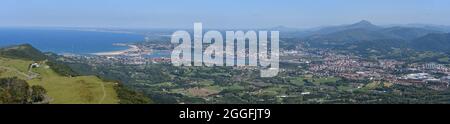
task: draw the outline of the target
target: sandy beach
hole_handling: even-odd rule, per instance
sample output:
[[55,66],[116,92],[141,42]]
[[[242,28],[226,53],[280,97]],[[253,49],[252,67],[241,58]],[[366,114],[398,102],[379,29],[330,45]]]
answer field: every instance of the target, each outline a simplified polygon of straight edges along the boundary
[[105,56],[111,56],[124,55],[128,53],[135,52],[139,51],[139,48],[135,45],[118,44],[117,44],[116,45],[126,46],[130,47],[129,49],[117,51],[104,52],[92,53],[92,55]]

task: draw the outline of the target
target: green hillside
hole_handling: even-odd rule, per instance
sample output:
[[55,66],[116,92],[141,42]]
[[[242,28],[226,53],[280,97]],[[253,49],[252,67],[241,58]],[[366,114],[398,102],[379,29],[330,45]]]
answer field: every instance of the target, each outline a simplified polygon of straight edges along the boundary
[[[379,41],[387,41],[398,42],[402,44],[407,45],[405,41],[411,41],[418,38],[425,36],[428,34],[437,33],[442,33],[442,32],[435,30],[423,28],[403,27],[398,26],[394,27],[388,27],[386,28],[377,26],[367,21],[362,21],[351,25],[347,25],[334,27],[330,27],[319,30],[314,32],[311,36],[304,38],[305,41],[309,41],[314,44],[314,43],[321,44],[334,44],[338,45],[347,44],[345,45],[366,42],[373,42],[369,44],[379,45],[385,43],[376,43]],[[398,44],[397,42],[393,44]]]
[[[8,48],[4,48],[0,49],[0,78],[5,78],[16,77],[21,80],[25,80],[30,86],[41,86],[46,90],[52,104],[113,104],[120,103],[115,88],[117,84],[112,82],[106,82],[95,76],[81,76],[73,77],[59,74],[48,65],[44,55],[29,45],[21,45]],[[40,66],[29,69],[31,63],[36,63]]]
[[47,91],[52,100],[49,102],[56,104],[64,104],[68,103],[73,104],[111,104],[118,103],[117,95],[114,89],[114,83],[110,82],[104,82],[96,76],[89,76],[69,77],[61,76],[51,69],[45,64],[41,64],[40,67],[34,68],[28,71],[28,65],[34,61],[5,58],[0,57],[0,78],[13,77],[17,77],[20,79],[26,80],[30,85],[38,85],[44,87]]
[[17,78],[0,78],[0,104],[48,104],[50,99],[47,94],[47,91],[42,87],[37,85],[31,86],[25,81]]
[[33,47],[29,44],[25,44],[21,45],[13,46],[10,47],[0,48],[0,56],[11,58],[28,60],[41,61],[46,59],[46,56],[40,52],[40,51]]
[[426,51],[445,52],[450,52],[450,33],[445,33],[439,34],[435,33],[433,34],[429,34],[425,36],[418,38],[413,41],[411,46],[416,49]]

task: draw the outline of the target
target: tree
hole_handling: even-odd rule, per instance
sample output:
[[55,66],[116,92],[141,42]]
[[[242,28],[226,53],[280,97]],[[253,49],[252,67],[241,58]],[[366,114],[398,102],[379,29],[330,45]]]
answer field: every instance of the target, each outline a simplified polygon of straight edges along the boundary
[[41,103],[46,100],[46,90],[40,86],[34,86],[30,87],[26,81],[13,77],[15,78],[0,78],[0,103],[7,104],[24,104]]
[[32,90],[31,93],[31,98],[32,102],[39,102],[46,101],[47,97],[47,91],[41,86],[32,86],[31,89]]

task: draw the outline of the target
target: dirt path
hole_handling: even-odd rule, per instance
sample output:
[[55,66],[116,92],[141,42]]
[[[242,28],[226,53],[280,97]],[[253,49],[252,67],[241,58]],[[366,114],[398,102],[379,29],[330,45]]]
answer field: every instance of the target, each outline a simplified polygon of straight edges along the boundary
[[102,104],[104,100],[105,99],[107,94],[106,93],[105,87],[103,82],[100,82],[102,88],[103,94],[102,98],[100,99],[99,104]]
[[18,74],[23,76],[27,78],[29,80],[30,80],[35,78],[39,75],[35,73],[32,73],[32,75],[29,75],[25,73],[20,71],[21,70],[18,70],[15,68],[8,67],[0,66],[1,69],[3,69],[11,71],[18,73]]
[[[0,69],[5,69],[5,70],[14,72],[18,74],[19,75],[23,76],[29,80],[31,80],[39,76],[39,74],[35,73],[30,71],[29,74],[27,74],[15,68],[8,67],[2,66],[0,66]],[[100,82],[100,83],[102,90],[103,94],[99,102],[98,103],[98,104],[102,104],[106,98],[107,96],[107,95],[104,83],[102,82]]]

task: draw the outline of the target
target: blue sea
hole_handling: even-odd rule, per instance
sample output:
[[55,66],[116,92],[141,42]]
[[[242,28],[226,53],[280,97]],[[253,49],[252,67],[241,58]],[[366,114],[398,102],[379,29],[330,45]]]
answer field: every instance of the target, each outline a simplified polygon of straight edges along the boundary
[[52,52],[60,54],[64,54],[68,53],[75,54],[86,54],[100,52],[114,51],[127,49],[127,47],[121,46],[114,46],[113,43],[126,43],[143,41],[145,36],[134,34],[126,34],[105,32],[83,31],[74,30],[54,29],[32,28],[0,28],[0,47],[2,47],[27,43],[32,45],[38,49],[44,52]]

